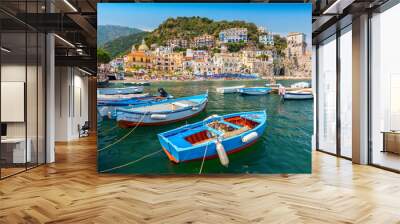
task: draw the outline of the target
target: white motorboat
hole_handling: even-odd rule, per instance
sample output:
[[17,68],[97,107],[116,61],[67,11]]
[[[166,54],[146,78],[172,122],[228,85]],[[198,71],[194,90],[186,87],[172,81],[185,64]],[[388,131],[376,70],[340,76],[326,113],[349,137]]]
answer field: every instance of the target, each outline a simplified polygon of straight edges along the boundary
[[301,90],[297,91],[287,91],[283,94],[283,98],[286,100],[304,100],[313,99],[313,96],[312,91],[308,90]]
[[307,82],[298,82],[293,84],[289,87],[294,88],[310,88],[311,86],[311,84]]

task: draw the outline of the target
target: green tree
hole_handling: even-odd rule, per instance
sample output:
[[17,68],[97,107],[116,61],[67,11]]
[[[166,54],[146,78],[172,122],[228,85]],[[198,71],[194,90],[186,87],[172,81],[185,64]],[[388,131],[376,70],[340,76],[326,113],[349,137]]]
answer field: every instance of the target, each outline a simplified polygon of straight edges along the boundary
[[209,49],[205,46],[200,46],[202,47],[197,47],[193,49],[195,50],[205,50]]
[[206,18],[196,16],[194,17],[185,17],[169,18],[159,25],[158,28],[151,32],[146,38],[146,43],[150,45],[154,43],[161,45],[165,45],[168,40],[175,39],[183,39],[188,41],[193,40],[194,37],[199,36],[204,34],[208,34],[212,35],[216,38],[218,38],[220,32],[225,29],[234,28],[247,28],[248,32],[248,38],[252,41],[257,42],[259,33],[258,34],[257,26],[253,23],[248,23],[244,21],[216,21]]
[[265,54],[260,54],[262,55],[257,56],[258,59],[267,60],[268,60],[269,56]]
[[287,47],[287,43],[286,38],[282,37],[279,35],[274,35],[274,45],[278,55],[283,56],[284,56],[284,51]]
[[137,33],[126,36],[123,36],[109,42],[105,43],[103,47],[102,48],[108,52],[111,56],[113,58],[117,56],[121,56],[131,51],[132,45],[136,45],[136,48],[141,42],[148,34],[147,32],[140,32],[142,33]]
[[105,50],[101,48],[98,48],[97,51],[97,59],[98,63],[105,64],[110,62],[111,61],[111,57],[109,53]]
[[227,45],[228,51],[232,53],[240,51],[242,48],[246,46],[246,44],[244,43],[228,43]]
[[175,52],[185,52],[186,50],[186,48],[178,47],[176,47],[172,50]]
[[213,54],[220,53],[221,53],[221,50],[218,48],[213,48],[212,51]]

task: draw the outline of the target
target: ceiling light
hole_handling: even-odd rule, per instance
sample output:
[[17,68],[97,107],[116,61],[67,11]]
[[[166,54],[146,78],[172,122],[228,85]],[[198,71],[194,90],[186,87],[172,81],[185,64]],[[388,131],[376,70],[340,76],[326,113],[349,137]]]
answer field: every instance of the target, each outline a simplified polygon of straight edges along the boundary
[[322,14],[324,15],[331,14],[336,14],[336,15],[344,13],[343,12],[343,10],[353,3],[356,0],[337,0],[325,10],[324,11]]
[[2,47],[0,48],[2,52],[3,51],[7,53],[10,53],[12,51],[6,48]]
[[87,71],[84,70],[78,67],[78,71],[79,70],[84,73],[88,75],[93,75]]
[[74,45],[70,42],[60,36],[56,34],[53,35],[65,43],[73,48],[75,48],[75,45]]
[[78,12],[78,11],[68,0],[64,0],[64,3],[68,5],[74,12]]

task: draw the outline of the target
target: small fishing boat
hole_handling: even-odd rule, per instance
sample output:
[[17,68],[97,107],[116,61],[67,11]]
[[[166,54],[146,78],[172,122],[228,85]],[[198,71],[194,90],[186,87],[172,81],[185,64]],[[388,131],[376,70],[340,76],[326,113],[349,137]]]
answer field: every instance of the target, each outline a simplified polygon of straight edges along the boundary
[[262,95],[269,94],[271,92],[271,88],[267,87],[250,87],[246,88],[242,88],[237,91],[243,95]]
[[101,80],[97,80],[97,87],[102,88],[104,88],[108,86],[109,84],[109,80],[107,79],[103,79]]
[[102,100],[98,99],[97,101],[97,105],[102,106],[127,106],[144,105],[150,102],[156,102],[164,100],[173,98],[172,96],[170,97],[165,97],[148,95],[147,96],[130,98],[110,99]]
[[[169,97],[151,96],[147,94],[147,96],[138,98],[119,99],[113,100],[98,100],[97,103],[98,110],[101,117],[107,117],[110,119],[115,119],[116,117],[116,112],[117,108],[123,108],[128,109],[137,106],[141,106],[150,105],[154,103],[162,102],[166,102],[168,99],[172,99],[173,97]],[[115,96],[113,95],[105,95],[108,96]]]
[[220,87],[216,88],[216,91],[219,93],[225,94],[226,93],[236,93],[239,91],[237,90],[245,87],[245,85],[239,85],[241,86],[236,86],[224,87]]
[[108,95],[125,94],[129,94],[142,93],[144,89],[144,87],[142,86],[134,86],[134,87],[116,88],[100,88],[97,90],[97,94],[102,95]]
[[298,82],[293,84],[289,87],[294,88],[310,88],[311,86],[311,84],[307,82]]
[[313,99],[313,95],[311,90],[299,90],[297,91],[286,91],[283,95],[283,99],[288,100],[304,100]]
[[194,116],[198,114],[204,110],[208,101],[208,93],[200,95],[186,97],[168,100],[165,102],[156,102],[149,105],[143,106],[135,106],[129,109],[123,108],[117,108],[116,117],[119,127],[126,128],[136,126],[143,126],[162,125],[171,123],[186,119]]
[[101,94],[97,95],[97,101],[111,101],[120,100],[131,99],[144,98],[150,96],[150,94],[148,93],[135,94],[137,93],[133,94],[119,94],[109,95]]
[[149,86],[152,84],[149,82],[128,82],[124,83],[126,86]]
[[265,84],[266,87],[273,88],[278,88],[282,86],[280,83],[276,84],[277,83],[274,84],[269,83]]
[[252,112],[243,112],[230,114],[222,116],[213,115],[200,122],[189,124],[157,135],[164,151],[172,162],[177,163],[185,162],[194,160],[211,159],[219,157],[222,165],[228,166],[229,162],[227,155],[237,152],[246,148],[255,143],[265,130],[266,126],[267,115],[265,111],[256,111]]
[[98,117],[104,119],[102,118],[115,119],[116,117],[116,111],[117,107],[115,106],[105,106],[97,105],[97,109]]

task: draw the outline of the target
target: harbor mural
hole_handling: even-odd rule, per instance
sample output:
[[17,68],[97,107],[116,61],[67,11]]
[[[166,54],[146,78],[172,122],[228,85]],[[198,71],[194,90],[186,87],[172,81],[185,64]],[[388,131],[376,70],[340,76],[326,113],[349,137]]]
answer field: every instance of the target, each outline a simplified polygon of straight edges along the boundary
[[286,173],[311,173],[311,137],[313,130],[313,93],[311,81],[311,4],[274,4],[218,3],[214,4],[172,3],[167,4],[149,3],[99,3],[98,8],[98,72],[97,111],[98,117],[97,148],[98,172],[103,173],[142,174]]

